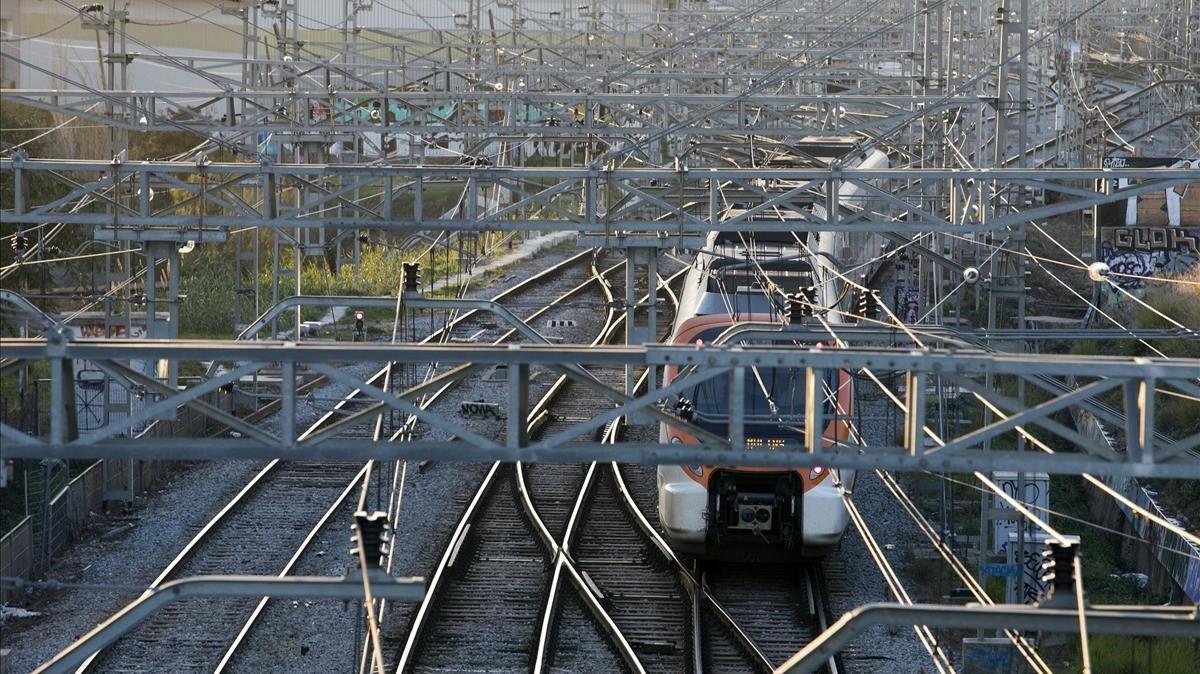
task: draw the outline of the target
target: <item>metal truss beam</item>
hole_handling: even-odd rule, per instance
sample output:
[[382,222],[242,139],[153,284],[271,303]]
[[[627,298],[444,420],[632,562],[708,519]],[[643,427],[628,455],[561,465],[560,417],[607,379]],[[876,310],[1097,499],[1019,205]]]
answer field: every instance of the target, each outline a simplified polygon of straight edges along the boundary
[[667,98],[659,93],[637,94],[504,91],[494,92],[410,92],[374,89],[302,92],[286,90],[248,91],[103,91],[103,95],[79,90],[7,90],[5,96],[13,101],[135,131],[177,131],[184,127],[202,135],[272,132],[277,140],[357,133],[440,135],[451,133],[510,134],[585,140],[592,137],[631,138],[654,133],[703,112],[705,122],[676,130],[677,136],[710,138],[727,135],[781,137],[834,132],[822,118],[829,110],[844,110],[850,118],[863,113],[872,115],[865,126],[889,127],[891,114],[911,112],[917,104],[929,115],[947,108],[979,105],[978,98],[904,97],[891,95],[775,95],[673,94]]
[[[67,364],[85,360],[116,371],[159,395],[155,410],[186,404],[242,432],[243,438],[105,439],[87,436],[72,440],[62,415],[52,415],[50,440],[30,437],[3,425],[9,456],[100,457],[130,456],[232,458],[399,458],[474,461],[495,459],[561,462],[611,460],[647,463],[740,464],[770,466],[817,466],[903,470],[1012,470],[1188,478],[1200,478],[1200,461],[1188,453],[1200,440],[1186,437],[1169,446],[1171,458],[1154,453],[1152,431],[1129,438],[1130,451],[1116,455],[1106,452],[1045,454],[975,449],[986,439],[1033,423],[1089,448],[1089,441],[1052,421],[1054,411],[1088,403],[1104,390],[1125,397],[1136,428],[1154,428],[1144,417],[1154,414],[1146,399],[1155,386],[1178,382],[1186,390],[1200,372],[1200,360],[1097,357],[894,349],[810,349],[793,346],[627,346],[515,345],[504,347],[355,343],[188,342],[62,341],[62,333],[51,333],[52,340],[6,340],[2,342],[5,357]],[[675,387],[633,397],[596,381],[585,369],[590,366],[646,368],[674,366],[695,381],[753,367],[790,368],[809,379],[830,370],[903,372],[910,393],[904,428],[913,429],[902,447],[863,447],[841,444],[763,452],[749,450],[740,434],[732,444],[656,407]],[[350,438],[326,437],[302,439],[279,436],[244,424],[198,402],[195,392],[176,392],[119,364],[161,358],[176,361],[216,361],[233,364],[243,374],[271,363],[317,371],[392,408],[419,415],[427,425],[457,439],[449,441],[423,439],[407,443],[380,443]],[[518,400],[534,368],[549,368],[587,384],[613,402],[576,421],[577,427],[537,443],[495,441],[463,427],[460,421],[431,411],[415,412],[416,392],[389,393],[349,375],[341,364],[390,362],[439,363],[449,368],[506,363],[510,370],[508,398]],[[944,375],[1011,407],[1010,400],[974,381],[986,376],[1078,377],[1083,388],[1059,392],[1045,402],[984,429],[945,439],[946,448],[928,448],[918,431],[925,426],[924,381]],[[570,442],[585,430],[637,409],[649,410],[655,418],[706,440],[698,446],[639,443],[605,444]],[[731,414],[741,408],[731,399]],[[800,427],[808,420],[787,420]],[[790,340],[785,331],[777,339]]]
[[[1041,632],[1078,633],[1081,622],[1080,610],[1020,605],[963,606],[890,604],[876,603],[859,607],[848,612],[804,648],[777,668],[775,674],[796,674],[816,672],[860,634],[875,625],[907,626],[912,625],[969,630],[978,629],[1010,629]],[[1200,639],[1200,614],[1195,607],[1096,606],[1084,609],[1088,633],[1093,633]]]
[[[432,228],[455,231],[565,231],[602,236],[636,233],[658,238],[702,236],[719,227],[744,231],[982,232],[1018,226],[1029,219],[1076,211],[1199,180],[1200,169],[736,169],[550,168],[210,163],[106,162],[79,160],[30,160],[0,159],[0,171],[13,172],[16,186],[28,185],[31,173],[68,180],[73,189],[68,195],[45,204],[29,205],[27,195],[17,194],[11,207],[0,211],[0,222],[19,224],[59,223],[96,226],[96,237],[123,240],[224,241],[230,229],[250,226],[293,231],[297,228],[339,228],[417,231]],[[986,186],[1036,177],[1051,192],[1057,184],[1065,187],[1060,201],[1019,214],[948,221],[926,210],[922,198],[856,196],[854,203],[838,194],[843,181],[874,184],[880,192],[894,193],[910,182],[945,181],[957,192],[985,194]],[[811,183],[807,203],[833,204],[829,218],[807,211],[801,220],[738,218],[724,221],[721,210],[712,206],[733,199],[750,204],[779,201],[781,192],[798,201],[805,183]],[[463,189],[468,215],[445,219],[422,211],[428,190]],[[1079,195],[1072,183],[1099,180],[1131,180],[1131,185],[1105,194]],[[487,213],[472,212],[494,192],[510,195],[501,208]],[[84,196],[112,206],[109,214],[73,207]],[[154,186],[183,194],[162,206],[151,197]],[[838,213],[842,205],[860,208],[854,216]],[[296,206],[290,195],[299,189],[307,198]],[[397,204],[402,197],[411,197],[413,206],[402,210]],[[353,201],[346,196],[355,192],[375,196]]]
[[[148,591],[66,648],[36,670],[40,674],[66,674],[73,672],[93,654],[110,645],[137,625],[175,601],[200,597],[228,597],[331,600],[354,600],[363,598],[364,584],[360,574],[355,573],[342,577],[306,576],[254,576],[220,575],[189,577],[169,582]],[[373,597],[395,601],[412,602],[422,600],[426,589],[425,579],[418,577],[397,578],[372,570],[370,588]]]

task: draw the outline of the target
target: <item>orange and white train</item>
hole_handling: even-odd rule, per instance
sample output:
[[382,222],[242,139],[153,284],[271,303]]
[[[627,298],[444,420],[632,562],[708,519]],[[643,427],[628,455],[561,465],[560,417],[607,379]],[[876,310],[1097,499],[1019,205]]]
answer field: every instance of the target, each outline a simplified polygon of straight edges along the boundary
[[[670,544],[680,552],[703,558],[759,560],[821,556],[837,545],[847,527],[848,514],[841,494],[854,483],[853,471],[817,467],[788,469],[725,465],[660,465],[657,472],[659,519]],[[848,277],[862,278],[883,252],[885,243],[880,236],[841,232],[809,233],[805,232],[749,233],[711,232],[685,279],[670,342],[677,344],[742,343],[736,335],[749,324],[760,325],[755,342],[788,315],[785,296],[809,287],[821,321],[811,327],[821,330],[851,323]],[[805,445],[805,373],[803,369],[747,368],[744,379],[744,431],[748,450],[768,452],[783,447],[797,448]],[[703,382],[678,396],[675,410],[696,426],[719,436],[728,437],[731,378],[721,375]],[[824,382],[824,443],[851,440],[854,398],[853,376],[847,371],[829,371]],[[660,442],[694,444],[698,439],[669,424],[660,425]],[[854,163],[860,167],[887,167],[887,156],[876,151]],[[786,220],[800,217],[796,211],[771,210],[756,212],[753,217]],[[664,369],[664,387],[683,373],[674,366]],[[796,344],[796,337],[781,331],[775,344]],[[746,213],[733,209],[727,220]]]

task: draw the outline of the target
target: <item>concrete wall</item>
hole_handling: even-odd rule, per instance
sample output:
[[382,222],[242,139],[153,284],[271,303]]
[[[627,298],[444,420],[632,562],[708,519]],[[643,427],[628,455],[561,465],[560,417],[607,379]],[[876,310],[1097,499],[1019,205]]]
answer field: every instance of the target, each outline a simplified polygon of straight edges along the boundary
[[[1180,536],[1150,522],[1089,483],[1087,487],[1092,515],[1103,525],[1121,530],[1146,542],[1130,544],[1137,570],[1150,576],[1151,588],[1157,592],[1177,596],[1180,592],[1192,602],[1200,604],[1200,549]],[[1171,519],[1135,478],[1102,478],[1107,485],[1138,506],[1164,519]],[[1101,422],[1088,412],[1075,409],[1073,413],[1076,425],[1082,434],[1119,452]]]

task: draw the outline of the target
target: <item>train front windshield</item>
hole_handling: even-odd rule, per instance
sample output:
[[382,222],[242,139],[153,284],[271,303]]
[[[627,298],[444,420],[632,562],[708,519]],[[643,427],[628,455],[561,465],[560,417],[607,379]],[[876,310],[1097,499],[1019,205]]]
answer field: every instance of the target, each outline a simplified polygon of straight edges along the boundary
[[[746,425],[755,435],[796,438],[798,433],[802,436],[805,417],[805,370],[801,368],[748,368],[744,370],[744,404]],[[730,391],[732,373],[709,378],[682,395],[694,405],[694,422],[710,432],[725,435],[728,428]],[[823,388],[825,398],[824,407],[826,418],[831,418],[835,412],[834,396],[839,384],[839,370],[826,370]],[[695,340],[701,343],[710,343],[727,330],[728,325],[702,331]]]
[[[794,369],[757,368],[747,368],[745,372],[744,407],[748,422],[769,423],[803,424],[805,410],[804,370]],[[731,376],[717,376],[696,386],[692,391],[696,420],[700,422],[719,422],[727,425]]]

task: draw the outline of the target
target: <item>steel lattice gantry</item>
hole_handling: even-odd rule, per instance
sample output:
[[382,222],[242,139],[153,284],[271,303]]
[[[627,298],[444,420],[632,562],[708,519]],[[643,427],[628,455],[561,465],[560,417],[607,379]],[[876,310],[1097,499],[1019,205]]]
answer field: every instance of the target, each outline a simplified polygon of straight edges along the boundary
[[[51,331],[48,340],[4,340],[5,370],[25,361],[50,361],[54,396],[49,436],[39,439],[2,425],[7,455],[15,457],[271,458],[493,460],[576,462],[595,460],[674,464],[728,464],[772,466],[818,466],[865,469],[969,471],[1014,470],[1200,479],[1200,463],[1191,452],[1200,446],[1200,436],[1178,439],[1163,446],[1155,440],[1154,409],[1156,389],[1200,397],[1200,360],[1065,356],[920,349],[823,349],[773,346],[658,346],[586,347],[563,345],[484,347],[470,345],[306,344],[302,343],[67,341],[63,332]],[[707,432],[659,408],[659,401],[716,376],[744,377],[757,366],[800,371],[814,400],[826,370],[893,372],[903,375],[905,402],[903,444],[896,448],[820,443],[826,415],[818,404],[809,406],[804,421],[808,446],[778,451],[751,451]],[[379,402],[377,407],[300,442],[295,430],[296,396],[287,386],[282,392],[281,429],[278,435],[248,424],[200,400],[200,396],[274,364],[320,373]],[[170,414],[185,405],[242,434],[240,438],[118,438],[121,428],[107,428],[79,437],[71,427],[70,365],[86,360],[154,400],[131,423]],[[455,419],[417,408],[411,401],[431,388],[499,363],[527,365],[511,369],[527,379],[509,378],[507,438],[499,442],[464,427]],[[530,368],[543,368],[571,377],[607,397],[613,404],[557,435],[531,443],[522,424],[531,403],[517,392],[527,390]],[[930,444],[923,397],[926,384],[936,377],[972,392],[1010,414],[975,430]],[[639,410],[702,439],[702,445],[573,442],[576,438],[619,417]],[[386,443],[334,437],[338,428],[388,407],[416,416],[430,429],[459,439]],[[1114,415],[1097,402],[1103,394],[1120,397],[1125,408],[1126,452],[1115,453],[1050,419],[1055,412],[1076,405],[1109,420]],[[440,363],[453,368],[426,383],[396,394],[381,390],[340,369],[349,363]],[[667,387],[631,396],[598,382],[586,371],[588,366],[680,367],[683,374]],[[200,385],[178,392],[127,364],[162,358],[175,362],[214,361],[227,364],[223,371]],[[987,439],[1035,424],[1082,447],[1082,454],[976,449]],[[978,380],[989,375],[1015,377],[1041,388],[1047,400],[1027,408]],[[730,401],[730,438],[744,438],[741,399]],[[1049,387],[1046,381],[1071,377],[1080,382],[1076,388]],[[787,340],[786,328],[776,338]]]
[[[135,240],[224,241],[230,228],[369,228],[387,230],[509,231],[533,229],[612,237],[639,236],[648,245],[672,245],[667,238],[698,238],[717,228],[742,231],[806,231],[977,232],[1019,227],[1030,221],[1073,212],[1200,179],[1200,169],[759,169],[551,168],[250,164],[143,162],[26,159],[0,159],[0,170],[14,172],[15,194],[13,206],[0,211],[0,222],[30,225],[48,223],[96,226],[96,238]],[[987,209],[963,209],[968,198],[988,202],[994,190],[1016,185],[1057,195],[1055,202],[1018,212],[990,215]],[[466,189],[464,213],[443,219],[424,211],[424,196],[430,188],[449,185]],[[65,176],[73,190],[48,204],[29,204],[25,192],[29,174]],[[928,208],[922,195],[905,193],[910,183],[947,185],[951,209],[944,218]],[[1077,187],[1080,182],[1130,180],[1130,185],[1104,194]],[[496,187],[508,196],[498,209],[480,210],[481,196]],[[755,217],[774,206],[801,211],[800,220]],[[179,190],[184,196],[159,203],[152,198],[154,188]],[[724,203],[741,202],[747,208],[735,217],[722,217]],[[862,192],[851,200],[839,193],[844,182],[859,186]],[[404,212],[394,206],[402,195],[412,195],[413,210]],[[284,194],[298,189],[307,196],[298,206]],[[78,210],[76,203],[87,196],[96,206]],[[373,200],[351,199],[354,193],[382,195]],[[827,208],[825,218],[811,212],[815,203]]]

